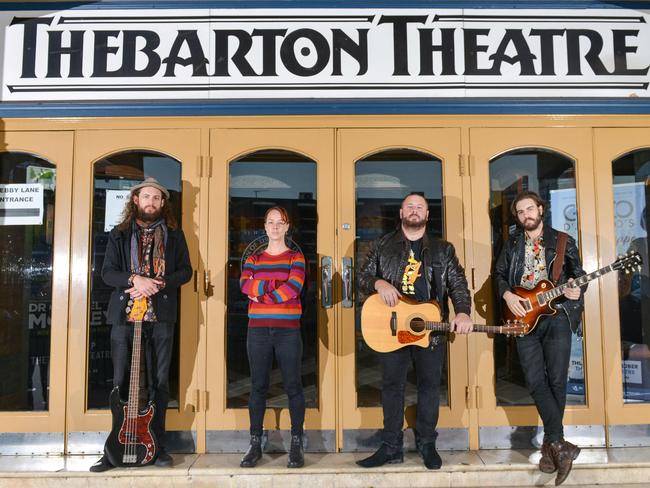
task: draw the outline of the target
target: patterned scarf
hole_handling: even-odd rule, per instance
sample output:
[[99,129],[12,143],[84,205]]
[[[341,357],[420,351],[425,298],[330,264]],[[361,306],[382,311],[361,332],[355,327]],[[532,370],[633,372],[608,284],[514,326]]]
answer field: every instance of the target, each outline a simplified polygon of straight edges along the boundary
[[[132,228],[130,246],[131,273],[143,276],[155,278],[163,278],[165,273],[165,250],[168,234],[168,229],[163,219],[160,219],[146,227],[143,222],[137,220],[132,223]],[[156,322],[157,318],[153,309],[152,300],[148,298],[147,303],[147,311],[142,321]],[[129,310],[132,305],[132,300],[129,300]]]

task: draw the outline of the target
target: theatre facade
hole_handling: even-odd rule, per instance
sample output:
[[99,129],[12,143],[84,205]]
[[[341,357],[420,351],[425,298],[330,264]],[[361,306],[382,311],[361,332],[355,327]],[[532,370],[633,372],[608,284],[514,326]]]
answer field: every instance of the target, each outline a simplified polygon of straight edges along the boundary
[[[292,220],[291,241],[306,255],[308,283],[303,293],[303,379],[307,404],[307,451],[370,451],[378,446],[381,425],[381,366],[361,336],[360,311],[365,297],[357,293],[356,272],[372,240],[396,227],[401,198],[411,191],[423,192],[429,203],[429,234],[452,241],[465,269],[473,299],[472,316],[476,324],[500,324],[500,307],[491,278],[491,265],[514,224],[508,206],[517,191],[534,190],[548,201],[547,224],[576,238],[587,273],[608,266],[630,251],[640,254],[644,264],[625,273],[606,269],[587,287],[582,324],[573,331],[565,420],[567,437],[581,446],[650,446],[650,294],[647,221],[650,198],[650,3],[593,1],[407,1],[318,1],[231,1],[149,2],[108,0],[96,2],[0,3],[0,454],[100,453],[111,423],[107,400],[112,386],[110,328],[105,319],[110,290],[100,277],[108,233],[119,220],[129,187],[152,175],[165,185],[188,242],[195,277],[181,289],[167,426],[177,452],[237,452],[248,445],[247,299],[239,290],[238,279],[244,257],[264,247],[263,214],[272,205],[287,207]],[[442,388],[439,447],[446,449],[533,447],[541,444],[541,423],[526,388],[513,336],[476,334],[450,337]],[[289,439],[289,415],[279,369],[273,368],[266,421],[268,449],[283,450]],[[406,443],[414,446],[415,375],[411,371],[406,388]]]

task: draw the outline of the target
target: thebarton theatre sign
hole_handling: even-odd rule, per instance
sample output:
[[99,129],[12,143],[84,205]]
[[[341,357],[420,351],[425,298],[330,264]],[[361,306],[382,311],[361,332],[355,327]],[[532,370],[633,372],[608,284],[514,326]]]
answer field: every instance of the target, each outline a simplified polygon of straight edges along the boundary
[[433,97],[648,97],[650,58],[650,11],[618,10],[551,10],[435,9],[301,9],[73,10],[57,12],[1,12],[4,34],[2,101],[121,99]]

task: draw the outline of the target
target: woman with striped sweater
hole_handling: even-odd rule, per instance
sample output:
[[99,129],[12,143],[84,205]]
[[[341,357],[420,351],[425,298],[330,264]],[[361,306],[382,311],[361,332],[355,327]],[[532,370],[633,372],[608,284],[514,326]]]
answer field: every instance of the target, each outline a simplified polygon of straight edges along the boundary
[[300,296],[305,278],[305,259],[301,252],[288,248],[285,238],[290,225],[287,211],[281,207],[274,207],[266,211],[264,226],[269,240],[267,248],[263,252],[250,256],[245,262],[240,279],[241,291],[249,297],[247,347],[251,376],[251,392],[249,402],[251,444],[240,462],[240,467],[254,467],[262,457],[261,440],[271,368],[274,354],[280,369],[285,391],[288,397],[291,422],[291,441],[287,467],[298,468],[304,466],[304,456],[302,443],[305,403],[301,381],[302,342],[300,330],[301,306]]

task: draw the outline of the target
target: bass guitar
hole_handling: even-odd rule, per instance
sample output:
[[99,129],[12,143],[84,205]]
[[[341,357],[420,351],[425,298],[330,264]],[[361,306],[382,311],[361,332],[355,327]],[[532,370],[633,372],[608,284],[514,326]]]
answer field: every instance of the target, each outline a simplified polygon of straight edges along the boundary
[[[448,332],[450,328],[450,323],[440,322],[441,316],[441,309],[437,302],[433,301],[420,303],[402,296],[395,307],[387,306],[379,294],[372,294],[363,305],[361,315],[361,329],[363,337],[368,346],[378,352],[390,352],[409,345],[416,345],[425,348],[429,346],[429,336],[432,331]],[[474,325],[473,330],[479,332],[517,336],[526,335],[528,326],[522,323],[515,322],[500,326]]]
[[563,296],[564,290],[571,287],[575,288],[583,286],[593,280],[613,271],[622,270],[628,273],[641,268],[642,260],[640,255],[635,251],[630,251],[611,264],[588,274],[579,277],[570,282],[555,287],[550,280],[541,280],[534,288],[528,289],[521,287],[513,287],[512,292],[520,298],[520,302],[526,312],[525,316],[520,317],[513,314],[504,301],[503,312],[503,318],[506,323],[516,321],[524,323],[529,327],[528,333],[532,332],[543,317],[556,314],[557,310],[552,305],[554,301]]
[[118,467],[133,467],[151,464],[155,459],[157,451],[157,438],[150,428],[155,415],[155,408],[151,400],[143,409],[139,409],[139,401],[142,322],[147,309],[147,299],[143,297],[135,300],[129,315],[130,319],[134,321],[134,328],[128,402],[121,401],[119,386],[115,387],[112,391],[109,399],[112,416],[112,429],[106,441],[104,449],[105,454],[112,465]]

